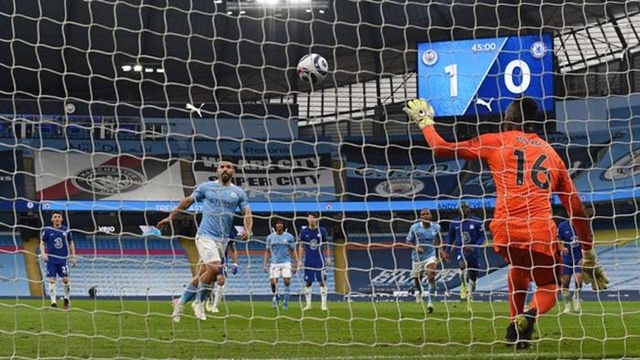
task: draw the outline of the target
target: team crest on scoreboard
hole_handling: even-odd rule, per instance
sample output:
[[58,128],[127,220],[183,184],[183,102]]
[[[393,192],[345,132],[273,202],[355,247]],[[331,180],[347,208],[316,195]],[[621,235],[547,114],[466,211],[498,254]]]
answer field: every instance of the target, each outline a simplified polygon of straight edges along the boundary
[[637,149],[631,153],[625,155],[614,162],[607,170],[602,173],[602,176],[604,179],[613,181],[628,178],[640,174],[640,149]]
[[543,58],[546,54],[548,50],[546,44],[542,41],[537,41],[532,44],[532,45],[530,49],[531,53],[534,58],[539,59]]
[[387,181],[379,183],[375,188],[376,193],[387,196],[397,196],[412,195],[421,191],[424,187],[424,183],[418,180],[402,179],[392,179]]
[[119,168],[115,166],[98,166],[100,167],[86,169],[79,171],[73,178],[72,183],[77,187],[85,191],[94,193],[100,195],[111,195],[130,191],[136,189],[144,183],[145,177],[141,174],[131,169],[123,168]]
[[425,50],[422,56],[422,60],[425,65],[430,66],[434,65],[438,60],[438,54],[435,50],[431,49]]

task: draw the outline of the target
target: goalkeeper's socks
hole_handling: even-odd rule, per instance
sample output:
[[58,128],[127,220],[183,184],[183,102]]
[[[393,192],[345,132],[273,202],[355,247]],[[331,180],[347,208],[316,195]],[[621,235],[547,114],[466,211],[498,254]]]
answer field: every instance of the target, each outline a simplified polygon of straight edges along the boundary
[[563,301],[565,304],[569,302],[570,300],[570,293],[569,289],[562,288],[562,297]]
[[49,294],[51,301],[52,304],[56,304],[56,283],[54,282],[49,282]]
[[185,304],[193,300],[194,300],[195,297],[198,291],[198,287],[190,283],[189,283],[185,289],[185,290],[179,300],[180,304]]
[[555,306],[557,299],[557,284],[548,284],[543,286],[539,286],[535,292],[533,301],[537,310],[537,314],[544,314],[551,310]]

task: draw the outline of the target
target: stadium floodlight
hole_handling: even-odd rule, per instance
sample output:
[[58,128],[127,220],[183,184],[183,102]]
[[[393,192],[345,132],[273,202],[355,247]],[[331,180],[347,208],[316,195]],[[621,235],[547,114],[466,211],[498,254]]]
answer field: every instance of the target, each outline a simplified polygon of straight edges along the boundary
[[124,65],[121,67],[122,71],[127,72],[132,71],[132,69],[133,69],[131,65]]
[[328,8],[328,0],[226,0],[226,10],[228,11],[272,8],[285,9],[318,9],[322,8],[324,9]]
[[133,67],[133,71],[136,72],[141,72],[143,68],[142,65],[134,65]]
[[264,4],[266,6],[273,6],[278,5],[279,0],[256,0],[256,3]]

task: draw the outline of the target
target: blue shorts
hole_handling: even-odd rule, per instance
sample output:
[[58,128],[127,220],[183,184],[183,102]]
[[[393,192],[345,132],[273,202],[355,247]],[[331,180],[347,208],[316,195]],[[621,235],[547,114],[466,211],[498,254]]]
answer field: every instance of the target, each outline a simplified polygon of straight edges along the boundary
[[304,280],[309,283],[310,282],[311,283],[315,281],[322,283],[326,282],[326,273],[324,270],[310,269],[305,269],[304,272]]
[[54,260],[50,258],[47,264],[47,278],[54,278],[57,276],[63,278],[69,276],[69,269],[67,260]]
[[479,258],[476,252],[466,253],[462,250],[458,252],[458,254],[457,258],[459,265],[465,264],[467,269],[478,270],[480,269],[480,265]]
[[562,274],[565,275],[571,275],[575,274],[582,273],[582,266],[577,263],[571,264],[573,263],[564,263],[562,267]]

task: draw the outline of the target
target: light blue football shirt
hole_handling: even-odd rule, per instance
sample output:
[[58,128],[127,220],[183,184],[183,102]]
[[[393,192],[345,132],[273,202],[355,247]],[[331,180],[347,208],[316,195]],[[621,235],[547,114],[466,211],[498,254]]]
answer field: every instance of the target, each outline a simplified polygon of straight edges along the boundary
[[292,261],[290,253],[290,250],[295,249],[295,241],[294,236],[287,232],[281,234],[273,233],[267,236],[266,242],[266,246],[271,250],[271,264],[282,264],[291,263]]
[[199,225],[197,235],[212,238],[217,241],[223,241],[227,239],[231,230],[234,216],[238,208],[243,210],[249,207],[248,202],[248,198],[244,190],[235,185],[224,186],[217,181],[211,181],[200,184],[191,195],[195,201],[203,203],[202,219]]
[[418,254],[416,250],[412,250],[412,262],[418,262],[426,260],[431,257],[435,257],[436,253],[435,242],[440,232],[440,226],[438,223],[432,222],[428,228],[423,227],[421,220],[411,226],[406,238],[407,243],[413,245],[417,245],[425,251],[421,254]]

